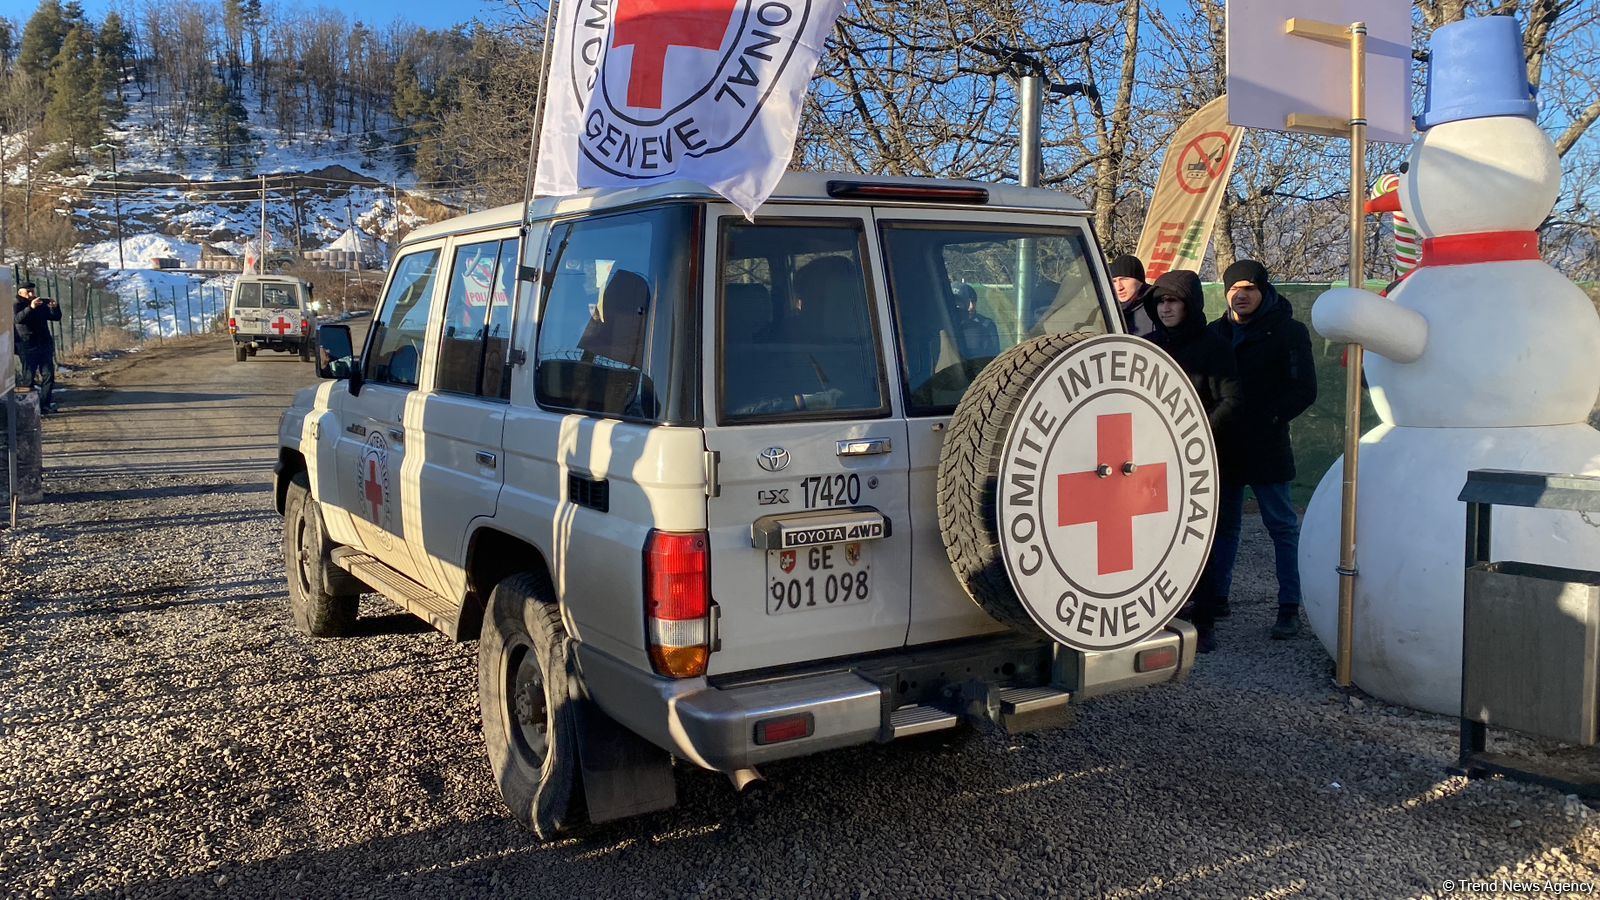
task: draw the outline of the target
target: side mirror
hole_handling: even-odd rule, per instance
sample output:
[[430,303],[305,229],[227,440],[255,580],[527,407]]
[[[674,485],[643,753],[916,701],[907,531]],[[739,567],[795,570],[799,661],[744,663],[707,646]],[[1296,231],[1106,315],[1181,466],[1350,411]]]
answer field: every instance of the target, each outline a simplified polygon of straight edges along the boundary
[[327,324],[317,327],[318,375],[323,378],[352,379],[351,389],[353,394],[359,390],[360,368],[353,352],[353,341],[349,325]]

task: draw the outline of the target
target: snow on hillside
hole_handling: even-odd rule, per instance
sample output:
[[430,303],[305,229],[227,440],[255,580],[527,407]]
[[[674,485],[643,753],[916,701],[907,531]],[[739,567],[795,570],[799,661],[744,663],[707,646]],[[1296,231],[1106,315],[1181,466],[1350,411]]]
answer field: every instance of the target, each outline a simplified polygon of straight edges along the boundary
[[[130,268],[156,268],[155,260],[159,258],[174,258],[180,260],[185,267],[196,267],[199,263],[202,249],[197,245],[158,234],[140,234],[125,237],[121,244],[121,264]],[[119,265],[119,242],[114,239],[82,247],[74,255],[75,262],[83,263],[97,263],[114,268]]]
[[[206,254],[241,256],[259,237],[263,208],[258,178],[269,176],[265,210],[268,247],[279,249],[345,249],[382,255],[397,232],[432,221],[414,211],[415,181],[389,143],[402,133],[388,120],[372,133],[283,132],[256,114],[260,100],[246,82],[245,107],[250,112],[251,153],[223,163],[203,139],[177,140],[171,133],[172,105],[153,92],[141,98],[135,86],[126,91],[126,113],[111,129],[107,139],[118,148],[115,176],[107,158],[97,155],[87,171],[76,174],[39,172],[36,163],[56,148],[36,145],[30,161],[24,135],[0,134],[0,176],[10,184],[55,185],[58,213],[69,217],[88,240],[68,256],[81,271],[96,278],[122,298],[131,326],[149,335],[199,332],[209,327],[234,276],[196,270]],[[183,269],[155,269],[156,258],[178,259]],[[119,204],[122,231],[120,272],[116,223]],[[398,212],[393,194],[397,186],[401,193]],[[0,247],[0,262],[12,261]]]

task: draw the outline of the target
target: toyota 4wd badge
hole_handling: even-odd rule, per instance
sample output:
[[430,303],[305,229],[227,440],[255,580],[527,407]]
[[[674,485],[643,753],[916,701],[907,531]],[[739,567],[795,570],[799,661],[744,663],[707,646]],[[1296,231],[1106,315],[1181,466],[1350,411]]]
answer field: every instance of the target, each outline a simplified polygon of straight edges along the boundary
[[1007,435],[996,486],[1001,543],[1007,574],[1020,600],[1039,627],[1062,643],[1081,650],[1107,650],[1129,645],[1159,631],[1176,613],[1199,581],[1214,535],[1218,478],[1213,441],[1199,397],[1180,367],[1156,346],[1140,339],[1114,334],[1078,343],[1051,361],[1029,389]]

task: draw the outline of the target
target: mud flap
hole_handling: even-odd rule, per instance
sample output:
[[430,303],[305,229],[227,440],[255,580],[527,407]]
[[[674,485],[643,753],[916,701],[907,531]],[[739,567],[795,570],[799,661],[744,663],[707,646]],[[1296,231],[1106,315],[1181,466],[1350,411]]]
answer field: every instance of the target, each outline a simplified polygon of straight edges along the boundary
[[677,803],[671,755],[623,727],[603,711],[590,698],[582,697],[577,704],[579,756],[589,822],[596,824],[671,808]]

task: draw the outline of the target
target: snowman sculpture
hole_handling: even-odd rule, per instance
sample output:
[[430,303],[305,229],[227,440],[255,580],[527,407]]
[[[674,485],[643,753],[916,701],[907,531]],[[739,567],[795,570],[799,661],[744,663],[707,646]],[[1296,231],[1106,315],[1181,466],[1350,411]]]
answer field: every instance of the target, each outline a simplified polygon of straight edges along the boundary
[[[1553,143],[1537,125],[1516,20],[1496,15],[1440,27],[1433,37],[1427,104],[1400,188],[1401,207],[1424,239],[1422,263],[1386,298],[1354,288],[1329,290],[1313,305],[1312,324],[1327,340],[1365,345],[1372,401],[1383,423],[1362,437],[1359,463],[1357,577],[1353,613],[1353,678],[1358,687],[1389,702],[1456,716],[1460,707],[1465,506],[1457,500],[1469,470],[1483,468],[1600,475],[1600,433],[1586,423],[1600,390],[1600,318],[1586,295],[1539,257],[1537,228],[1555,205],[1561,174]],[[1342,466],[1339,460],[1323,478],[1307,509],[1300,546],[1305,608],[1314,632],[1331,651],[1336,643]],[[1506,508],[1494,512],[1493,558],[1592,569],[1600,566],[1600,530],[1574,513]]]

